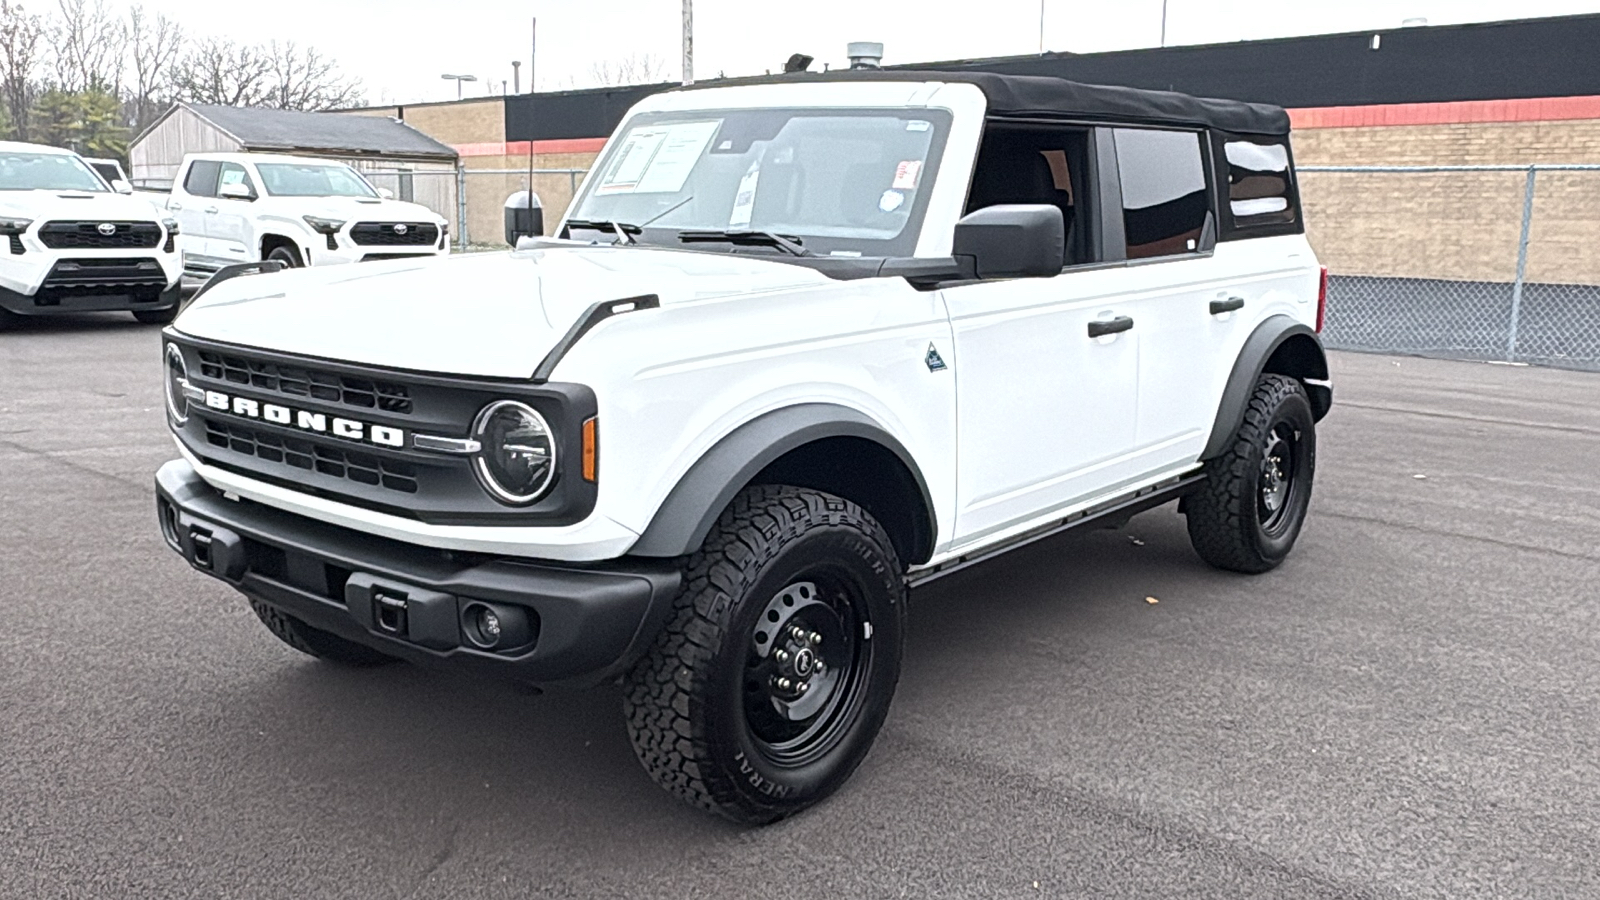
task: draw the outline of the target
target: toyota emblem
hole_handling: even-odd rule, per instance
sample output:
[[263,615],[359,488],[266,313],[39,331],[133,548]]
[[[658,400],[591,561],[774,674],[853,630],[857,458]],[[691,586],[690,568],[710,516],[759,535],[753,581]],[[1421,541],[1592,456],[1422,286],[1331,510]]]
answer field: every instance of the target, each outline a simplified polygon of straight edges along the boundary
[[106,222],[98,225],[97,230],[102,236],[113,236],[117,231],[117,226],[113,223]]
[[408,225],[401,223],[393,226],[394,233],[398,235],[405,235],[408,233],[409,229]]

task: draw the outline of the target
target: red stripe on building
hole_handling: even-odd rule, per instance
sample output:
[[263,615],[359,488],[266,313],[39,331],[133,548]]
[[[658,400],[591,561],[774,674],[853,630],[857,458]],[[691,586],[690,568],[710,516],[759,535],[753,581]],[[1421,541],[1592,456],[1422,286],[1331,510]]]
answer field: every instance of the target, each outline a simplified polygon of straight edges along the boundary
[[1600,96],[1573,97],[1333,107],[1293,109],[1289,111],[1295,129],[1527,122],[1600,119]]
[[598,153],[603,147],[607,138],[564,139],[532,141],[474,143],[454,146],[458,153],[463,157],[512,156],[527,156],[531,152],[536,155],[570,153]]

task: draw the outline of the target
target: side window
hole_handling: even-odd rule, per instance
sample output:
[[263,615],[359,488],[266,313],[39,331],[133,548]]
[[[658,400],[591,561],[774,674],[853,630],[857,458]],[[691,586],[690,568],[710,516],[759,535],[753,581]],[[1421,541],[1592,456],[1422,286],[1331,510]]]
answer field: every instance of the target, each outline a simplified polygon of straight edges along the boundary
[[257,196],[258,192],[244,167],[236,163],[222,163],[220,171],[220,176],[217,193],[222,194],[221,186],[236,185],[243,185],[249,192],[250,196]]
[[1290,177],[1290,162],[1287,147],[1280,143],[1260,143],[1244,140],[1230,140],[1223,145],[1227,166],[1229,200],[1234,229],[1248,229],[1265,225],[1279,225],[1297,222],[1298,217]]
[[218,162],[201,160],[192,164],[186,176],[184,183],[184,190],[191,195],[205,197],[215,197],[220,166]]
[[1149,129],[1114,129],[1121,188],[1128,260],[1187,254],[1200,251],[1211,211],[1199,133]]
[[1096,219],[1090,207],[1089,131],[1082,128],[1060,128],[992,123],[987,127],[974,170],[966,212],[1002,204],[1047,204],[1061,209],[1066,230],[1066,245],[1063,266],[1094,262],[1090,232]]

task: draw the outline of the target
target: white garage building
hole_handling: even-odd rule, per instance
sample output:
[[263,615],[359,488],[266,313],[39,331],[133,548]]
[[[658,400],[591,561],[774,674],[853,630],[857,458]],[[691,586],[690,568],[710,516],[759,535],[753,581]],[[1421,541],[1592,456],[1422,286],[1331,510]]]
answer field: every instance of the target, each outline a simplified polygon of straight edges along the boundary
[[181,102],[174,105],[134,140],[129,149],[132,183],[139,188],[170,189],[186,154],[198,152],[243,152],[284,153],[345,162],[363,173],[374,186],[390,190],[395,198],[420,203],[452,221],[452,233],[459,233],[457,198],[458,154],[454,149],[393,118],[236,107]]

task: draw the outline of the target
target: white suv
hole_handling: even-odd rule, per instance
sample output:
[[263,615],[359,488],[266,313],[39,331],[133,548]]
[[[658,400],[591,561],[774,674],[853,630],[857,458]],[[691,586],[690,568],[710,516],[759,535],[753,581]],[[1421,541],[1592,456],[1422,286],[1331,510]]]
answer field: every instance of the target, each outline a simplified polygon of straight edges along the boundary
[[744,822],[770,822],[812,804],[843,782],[873,744],[899,677],[909,588],[1067,530],[1111,524],[1177,500],[1201,559],[1247,574],[1277,567],[1294,545],[1311,498],[1318,422],[1333,402],[1318,329],[1324,276],[1304,235],[1283,109],[1035,78],[898,72],[798,76],[656,94],[633,109],[601,155],[554,240],[523,239],[517,250],[349,279],[313,271],[233,279],[204,292],[166,333],[169,415],[181,455],[157,473],[159,520],[168,543],[200,570],[237,587],[276,636],[305,653],[353,665],[405,659],[540,684],[622,679],[628,725],[639,760],[662,786],[694,804]]
[[176,313],[180,287],[178,223],[144,199],[116,194],[75,152],[27,143],[0,142],[0,242],[0,329],[18,318],[91,311],[131,311],[142,323],[168,323]]
[[387,199],[352,168],[342,163],[300,157],[234,153],[186,155],[167,205],[185,231],[184,265],[187,273],[204,278],[229,265],[272,260],[286,267],[319,266],[366,261],[438,256],[449,253],[447,220],[418,204]]

